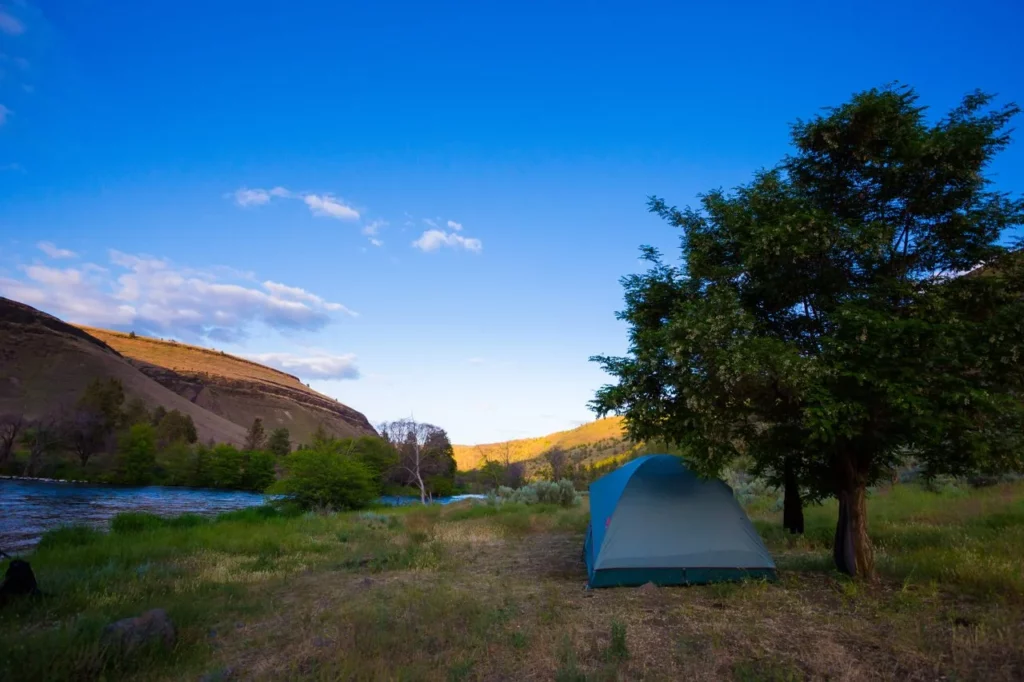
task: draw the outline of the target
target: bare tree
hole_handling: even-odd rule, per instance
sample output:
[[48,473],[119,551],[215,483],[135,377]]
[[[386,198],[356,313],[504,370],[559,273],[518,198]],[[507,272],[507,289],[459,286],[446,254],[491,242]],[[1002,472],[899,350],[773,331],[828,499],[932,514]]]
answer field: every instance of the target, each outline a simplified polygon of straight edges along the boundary
[[82,408],[75,411],[70,418],[64,425],[64,435],[67,444],[79,457],[83,469],[92,455],[108,446],[112,433],[103,414],[95,410],[87,408]]
[[29,447],[30,456],[25,468],[23,475],[32,476],[37,470],[39,464],[43,457],[57,450],[63,442],[62,418],[52,413],[31,421],[25,431],[24,440]]
[[556,446],[544,453],[544,456],[551,468],[552,472],[552,480],[555,481],[561,480],[564,475],[567,461],[567,455],[565,451]]
[[25,427],[26,423],[24,416],[20,414],[12,414],[0,415],[0,464],[5,463],[9,459],[19,435]]
[[381,424],[378,429],[381,434],[399,453],[398,469],[405,474],[408,482],[417,486],[420,491],[421,502],[425,504],[428,496],[426,478],[433,475],[449,475],[454,473],[454,462],[451,445],[444,430],[431,424],[419,423],[410,418]]

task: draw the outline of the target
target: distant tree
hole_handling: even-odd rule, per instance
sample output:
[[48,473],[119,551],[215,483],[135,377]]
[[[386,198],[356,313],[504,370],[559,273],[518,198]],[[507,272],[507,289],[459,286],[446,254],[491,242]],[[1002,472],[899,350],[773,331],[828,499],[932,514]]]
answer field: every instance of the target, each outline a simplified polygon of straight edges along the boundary
[[119,477],[122,482],[131,485],[146,485],[152,482],[154,468],[156,461],[156,439],[155,430],[149,422],[137,422],[129,428],[122,436],[118,444],[119,452]]
[[276,464],[275,455],[267,451],[256,450],[244,453],[243,470],[240,487],[247,490],[262,492],[275,482],[275,468]]
[[198,435],[192,417],[176,410],[172,410],[165,413],[156,428],[158,446],[162,449],[174,442],[179,441],[191,444],[198,440]]
[[166,484],[176,486],[202,486],[196,481],[197,457],[198,447],[194,449],[187,443],[181,440],[176,440],[165,446],[160,453],[160,460],[166,475]]
[[23,472],[23,476],[32,476],[36,474],[40,464],[46,456],[54,453],[62,447],[64,434],[61,417],[55,413],[50,413],[29,422],[23,433],[23,442],[29,447],[29,459]]
[[420,490],[421,503],[426,503],[428,490],[426,479],[431,476],[453,477],[455,470],[453,449],[445,431],[437,426],[417,422],[411,419],[404,419],[382,424],[378,430],[387,441],[398,450],[399,460],[396,469],[404,483],[415,486]]
[[311,441],[308,445],[314,448],[320,448],[332,440],[332,438],[325,428],[323,423],[321,421],[317,426],[311,437]]
[[64,423],[65,442],[77,455],[83,468],[86,466],[91,456],[107,448],[112,440],[112,433],[107,416],[90,407],[80,407],[73,411],[69,420]]
[[265,448],[279,458],[288,455],[291,451],[291,444],[289,430],[284,427],[279,427],[272,431]]
[[503,485],[513,488],[518,488],[524,485],[526,478],[526,465],[522,462],[512,462],[509,466],[504,468],[503,475]]
[[225,489],[237,489],[242,485],[244,474],[244,454],[231,444],[218,444],[211,449],[209,456],[210,486]]
[[123,428],[129,428],[137,424],[148,424],[152,425],[152,417],[145,402],[139,398],[133,398],[127,402],[120,416],[120,423]]
[[378,488],[378,492],[382,492],[385,479],[389,473],[395,469],[399,461],[399,455],[397,449],[385,439],[369,436],[364,436],[354,439],[348,439],[342,442],[342,449],[366,466],[373,476]]
[[[992,190],[986,171],[996,154],[1010,142],[1008,126],[1018,107],[987,110],[991,97],[976,92],[941,120],[929,125],[912,89],[886,89],[859,93],[848,103],[793,127],[794,154],[730,195],[715,190],[701,197],[701,209],[678,210],[653,197],[649,208],[683,231],[681,264],[665,265],[656,249],[643,249],[651,270],[624,278],[626,307],[619,317],[631,326],[629,357],[594,357],[619,383],[601,388],[592,404],[597,413],[621,412],[631,439],[661,438],[686,448],[688,465],[711,476],[742,454],[750,458],[752,472],[809,497],[834,495],[840,504],[833,553],[838,569],[857,576],[873,575],[874,555],[867,527],[867,489],[910,454],[923,463],[928,474],[1007,471],[1022,468],[1024,365],[1019,358],[1024,339],[1024,265],[1003,246],[1004,232],[1024,223],[1024,201]],[[959,276],[983,265],[984,273]]]
[[78,408],[88,410],[102,415],[107,432],[112,432],[121,421],[121,412],[125,402],[125,394],[122,383],[118,379],[111,378],[107,379],[95,379],[87,385],[77,403]]
[[19,435],[25,428],[27,422],[22,414],[5,414],[0,416],[0,464],[5,463],[9,458],[13,450],[14,445],[18,440]]
[[309,448],[292,453],[285,458],[285,475],[270,487],[268,492],[284,495],[304,509],[330,509],[339,510],[358,509],[367,506],[378,494],[373,474],[362,462],[330,449]]
[[544,453],[544,457],[551,468],[551,481],[559,481],[564,477],[566,472],[567,456],[566,452],[559,447],[555,446]]
[[256,417],[248,430],[243,449],[248,451],[263,450],[266,444],[266,434],[261,417]]
[[152,424],[156,427],[158,427],[160,423],[166,415],[167,411],[165,407],[159,404],[152,412]]

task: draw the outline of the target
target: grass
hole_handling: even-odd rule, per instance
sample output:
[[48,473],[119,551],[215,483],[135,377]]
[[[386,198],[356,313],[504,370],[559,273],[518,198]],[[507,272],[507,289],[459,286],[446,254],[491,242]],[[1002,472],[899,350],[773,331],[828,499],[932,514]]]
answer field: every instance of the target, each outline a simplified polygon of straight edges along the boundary
[[[779,516],[760,510],[754,520],[780,565],[780,581],[673,588],[584,590],[585,574],[579,560],[587,508],[460,505],[327,515],[287,513],[267,508],[249,509],[206,520],[192,515],[168,520],[140,513],[116,517],[109,534],[74,526],[49,532],[30,559],[45,597],[16,602],[0,611],[0,680],[195,679],[207,675],[235,679],[572,680],[695,679],[699,680],[910,679],[1011,680],[1024,676],[1024,587],[1020,557],[1024,552],[1024,482],[971,491],[948,489],[936,494],[907,484],[877,494],[870,500],[871,528],[878,554],[879,580],[854,582],[833,572],[828,561],[834,505],[807,509],[807,535],[796,540],[782,533]],[[151,648],[124,660],[102,647],[100,634],[105,624],[156,607],[166,608],[178,630],[174,650]]]

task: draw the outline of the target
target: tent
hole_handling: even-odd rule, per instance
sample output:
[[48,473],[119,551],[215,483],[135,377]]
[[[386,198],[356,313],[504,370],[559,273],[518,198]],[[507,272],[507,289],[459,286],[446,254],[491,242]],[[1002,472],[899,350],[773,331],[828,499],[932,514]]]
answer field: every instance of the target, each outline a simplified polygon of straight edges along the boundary
[[648,455],[631,461],[590,485],[590,505],[591,517],[584,548],[590,587],[638,585],[651,582],[662,585],[695,584],[753,578],[775,579],[775,564],[750,521],[734,497],[731,488],[720,480],[702,479],[688,470],[680,458],[672,455]]

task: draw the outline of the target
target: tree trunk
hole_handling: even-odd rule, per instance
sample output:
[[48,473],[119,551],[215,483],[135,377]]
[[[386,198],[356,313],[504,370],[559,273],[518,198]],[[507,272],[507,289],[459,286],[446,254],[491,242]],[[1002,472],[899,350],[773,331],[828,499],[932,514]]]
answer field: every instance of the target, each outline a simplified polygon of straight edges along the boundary
[[834,543],[834,558],[837,569],[851,576],[866,578],[874,577],[874,551],[867,530],[867,517],[866,486],[862,479],[857,478],[846,481],[837,494],[839,505],[839,514]]
[[804,534],[804,518],[801,497],[795,469],[791,461],[787,459],[784,464],[784,496],[783,523],[784,529],[789,530],[791,534]]
[[419,472],[419,468],[417,465],[416,476],[417,480],[420,490],[421,504],[426,504],[426,491],[424,482],[422,477]]

